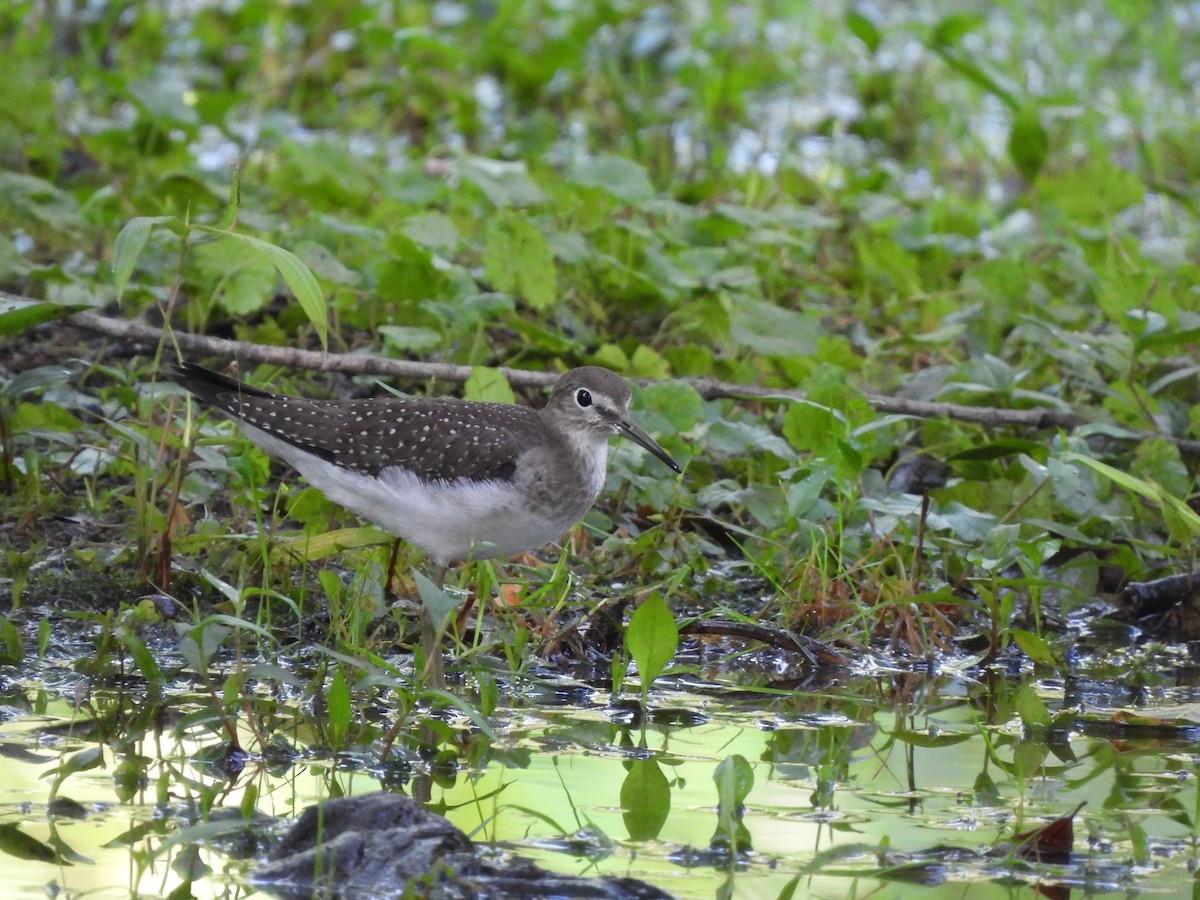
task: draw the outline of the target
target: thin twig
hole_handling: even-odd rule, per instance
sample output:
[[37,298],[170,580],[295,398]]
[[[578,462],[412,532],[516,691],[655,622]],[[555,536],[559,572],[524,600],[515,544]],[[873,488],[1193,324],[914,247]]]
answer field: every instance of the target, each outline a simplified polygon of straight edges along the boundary
[[[456,383],[465,382],[473,370],[471,366],[392,359],[365,353],[332,353],[288,347],[270,346],[173,331],[173,338],[182,352],[313,371],[332,371],[360,375],[373,375],[412,380],[434,379]],[[1072,412],[1044,407],[1013,409],[915,400],[866,393],[867,402],[878,412],[930,419],[947,419],[990,427],[1071,430],[1086,423],[1087,418]],[[82,311],[65,320],[78,327],[143,346],[156,347],[163,338],[162,329]],[[736,399],[794,401],[806,399],[804,391],[732,384],[710,378],[678,379],[692,386],[705,399]],[[518,387],[546,387],[558,380],[556,373],[499,367],[511,384]],[[1123,435],[1129,440],[1164,439],[1188,453],[1200,454],[1200,442],[1147,431],[1128,431]],[[23,298],[0,291],[0,299],[30,300]]]

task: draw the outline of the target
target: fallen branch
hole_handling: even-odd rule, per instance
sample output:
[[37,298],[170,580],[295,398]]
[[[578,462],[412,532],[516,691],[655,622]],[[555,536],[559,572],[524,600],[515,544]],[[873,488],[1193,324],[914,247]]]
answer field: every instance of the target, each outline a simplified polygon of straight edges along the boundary
[[682,624],[678,629],[680,635],[726,636],[764,643],[786,652],[801,652],[812,664],[823,667],[849,668],[853,663],[826,643],[807,635],[775,628],[756,623],[717,619],[696,619]]
[[[161,343],[174,343],[182,352],[237,360],[244,363],[269,364],[289,368],[421,380],[434,379],[457,383],[465,382],[472,372],[471,366],[392,359],[364,353],[332,353],[288,347],[270,346],[161,329],[126,320],[82,311],[65,320],[76,327],[146,347],[156,347]],[[1086,419],[1074,413],[1045,407],[1013,409],[914,400],[867,393],[866,399],[877,412],[922,418],[954,420],[989,427],[1013,427],[1037,430],[1052,429],[1071,430],[1086,423]],[[694,387],[704,399],[737,399],[793,401],[806,399],[803,391],[732,384],[709,378],[678,379]],[[520,387],[544,387],[555,383],[558,374],[499,366],[511,384]],[[1142,440],[1157,437],[1173,443],[1185,452],[1200,454],[1200,442],[1147,431],[1126,432],[1127,439]],[[27,300],[0,292],[0,298]]]

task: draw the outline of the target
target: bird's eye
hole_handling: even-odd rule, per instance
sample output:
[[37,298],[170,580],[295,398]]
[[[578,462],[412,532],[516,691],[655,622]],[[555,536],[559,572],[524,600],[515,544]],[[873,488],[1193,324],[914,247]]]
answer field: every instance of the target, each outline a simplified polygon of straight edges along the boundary
[[590,407],[593,403],[593,398],[589,391],[585,389],[579,389],[576,393],[576,401],[580,407]]

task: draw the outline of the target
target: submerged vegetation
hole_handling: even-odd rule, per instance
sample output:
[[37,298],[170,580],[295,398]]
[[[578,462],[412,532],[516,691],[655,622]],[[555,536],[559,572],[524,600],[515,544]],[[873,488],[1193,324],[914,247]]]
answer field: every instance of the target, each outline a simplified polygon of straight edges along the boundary
[[[939,2],[839,8],[811,3],[278,3],[93,3],[74,8],[11,0],[0,20],[0,584],[11,599],[0,626],[8,730],[0,733],[5,759],[41,774],[0,821],[0,853],[26,861],[5,892],[92,884],[67,870],[90,855],[60,821],[122,818],[115,871],[139,894],[249,893],[246,870],[272,840],[255,817],[293,818],[308,801],[380,788],[408,793],[484,840],[570,873],[634,875],[679,896],[837,896],[852,879],[1008,896],[1013,884],[1191,894],[1200,853],[1195,566],[1200,324],[1200,12],[1185,4],[1006,0],[974,12]],[[464,565],[437,589],[419,553],[346,514],[160,375],[176,361],[237,365],[253,385],[307,396],[380,397],[388,389],[540,404],[555,372],[601,364],[639,383],[632,414],[684,468],[679,478],[636,448],[613,444],[607,490],[579,527],[534,558]],[[423,687],[412,654],[421,605],[447,624],[448,689]]]

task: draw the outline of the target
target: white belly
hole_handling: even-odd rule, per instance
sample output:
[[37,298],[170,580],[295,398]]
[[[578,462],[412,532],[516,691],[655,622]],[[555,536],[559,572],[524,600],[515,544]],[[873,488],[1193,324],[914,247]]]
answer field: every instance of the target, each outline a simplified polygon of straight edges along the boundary
[[289,462],[331,501],[423,549],[438,566],[465,559],[505,558],[523,551],[536,549],[556,539],[585,513],[593,501],[589,498],[585,505],[575,504],[552,515],[530,507],[513,482],[496,480],[479,482],[424,481],[405,469],[384,470],[378,478],[362,475],[300,451],[295,447],[252,426],[243,425],[248,435],[259,445]]

